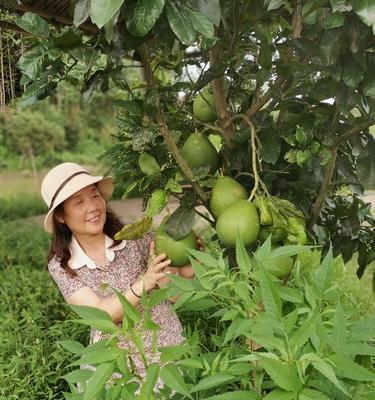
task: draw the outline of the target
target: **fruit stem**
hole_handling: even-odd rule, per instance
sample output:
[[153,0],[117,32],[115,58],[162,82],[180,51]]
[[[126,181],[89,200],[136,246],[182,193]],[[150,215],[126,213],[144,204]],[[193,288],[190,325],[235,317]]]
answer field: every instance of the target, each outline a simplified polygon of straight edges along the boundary
[[248,116],[244,114],[236,114],[231,118],[227,122],[227,124],[231,124],[234,120],[238,119],[242,119],[246,122],[250,129],[251,135],[252,160],[252,167],[254,178],[254,186],[248,200],[251,201],[255,195],[261,181],[263,187],[265,186],[261,180],[258,173],[257,166],[257,157],[256,134],[256,130],[254,125]]

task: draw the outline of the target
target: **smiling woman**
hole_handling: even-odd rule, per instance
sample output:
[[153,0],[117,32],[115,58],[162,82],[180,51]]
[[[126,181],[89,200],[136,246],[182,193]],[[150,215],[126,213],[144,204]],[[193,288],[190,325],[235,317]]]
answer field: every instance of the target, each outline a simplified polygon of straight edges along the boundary
[[[52,242],[48,257],[48,269],[65,299],[69,304],[95,307],[105,311],[111,316],[114,322],[120,325],[123,317],[124,310],[118,297],[114,294],[113,289],[119,290],[132,305],[139,306],[142,293],[150,291],[160,284],[165,284],[168,280],[166,273],[177,273],[177,269],[172,267],[165,254],[154,255],[153,235],[149,233],[142,240],[116,241],[113,236],[121,228],[122,224],[109,208],[106,202],[112,194],[114,187],[112,177],[93,176],[80,165],[73,163],[63,163],[53,168],[42,181],[41,193],[49,209],[44,222],[45,229],[53,235]],[[158,347],[174,345],[183,341],[181,323],[171,307],[172,303],[167,300],[151,308],[151,319],[161,327],[157,341]],[[153,339],[151,331],[146,331],[141,333],[145,349],[151,353]],[[145,368],[140,357],[136,353],[134,360],[140,377],[145,375]],[[194,274],[191,266],[186,266],[178,272],[182,276],[192,278]],[[101,332],[91,330],[91,344],[106,337]],[[131,345],[125,340],[119,342],[119,347],[126,348]],[[84,368],[94,368],[85,364]]]

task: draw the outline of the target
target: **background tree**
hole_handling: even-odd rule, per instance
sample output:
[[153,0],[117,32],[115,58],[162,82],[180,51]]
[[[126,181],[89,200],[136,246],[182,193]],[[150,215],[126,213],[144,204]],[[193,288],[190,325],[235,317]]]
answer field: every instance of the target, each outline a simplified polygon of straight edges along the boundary
[[[207,203],[211,181],[197,178],[181,156],[178,148],[194,130],[219,134],[222,139],[221,166],[223,174],[235,176],[244,172],[253,174],[253,178],[243,174],[237,178],[250,190],[261,178],[270,193],[294,201],[305,214],[312,242],[323,243],[333,242],[335,254],[342,253],[346,260],[359,250],[359,275],[373,258],[370,250],[375,244],[369,205],[362,203],[363,183],[370,189],[373,184],[373,157],[366,157],[374,149],[374,139],[368,130],[374,123],[374,92],[373,11],[368,3],[335,1],[319,3],[313,1],[301,3],[275,1],[265,2],[258,0],[251,3],[239,1],[190,1],[183,4],[176,1],[133,2],[110,1],[105,9],[96,1],[79,1],[75,9],[74,19],[77,27],[89,17],[101,30],[97,37],[85,37],[75,28],[52,29],[40,18],[27,13],[17,24],[40,38],[18,63],[24,74],[23,81],[28,87],[20,106],[28,105],[48,95],[62,79],[77,84],[83,79],[82,95],[88,101],[96,90],[107,90],[111,82],[125,91],[130,99],[120,104],[119,131],[120,144],[113,149],[113,168],[129,185],[129,190],[135,187],[151,192],[156,186],[175,185],[179,170],[190,181],[199,202]],[[213,123],[202,122],[192,115],[192,101],[195,94],[208,85],[212,86],[218,120]],[[161,175],[146,177],[137,165],[138,155],[145,151],[151,152],[163,167]],[[144,70],[145,84],[132,81],[126,60],[129,55],[140,62]],[[347,196],[339,195],[341,188]]]

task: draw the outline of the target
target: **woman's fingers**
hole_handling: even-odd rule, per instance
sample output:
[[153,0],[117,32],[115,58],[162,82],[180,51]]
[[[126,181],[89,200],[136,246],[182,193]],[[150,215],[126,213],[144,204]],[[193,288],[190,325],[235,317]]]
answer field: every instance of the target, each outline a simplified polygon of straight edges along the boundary
[[152,265],[154,266],[164,260],[165,260],[166,256],[167,255],[163,253],[157,256],[154,256],[154,258],[152,258]]
[[153,255],[155,252],[155,242],[153,241],[151,241],[150,246],[150,255]]
[[155,264],[153,268],[155,272],[159,272],[160,271],[171,264],[171,261],[170,260],[166,260],[166,261],[158,263],[159,264]]

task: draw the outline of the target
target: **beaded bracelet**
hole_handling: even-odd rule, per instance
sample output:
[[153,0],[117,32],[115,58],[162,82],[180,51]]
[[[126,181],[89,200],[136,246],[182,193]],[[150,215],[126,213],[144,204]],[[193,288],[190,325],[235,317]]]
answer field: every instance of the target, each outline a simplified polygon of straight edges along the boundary
[[133,288],[132,287],[131,285],[130,288],[131,291],[136,297],[141,298],[141,296],[140,296],[134,292]]

